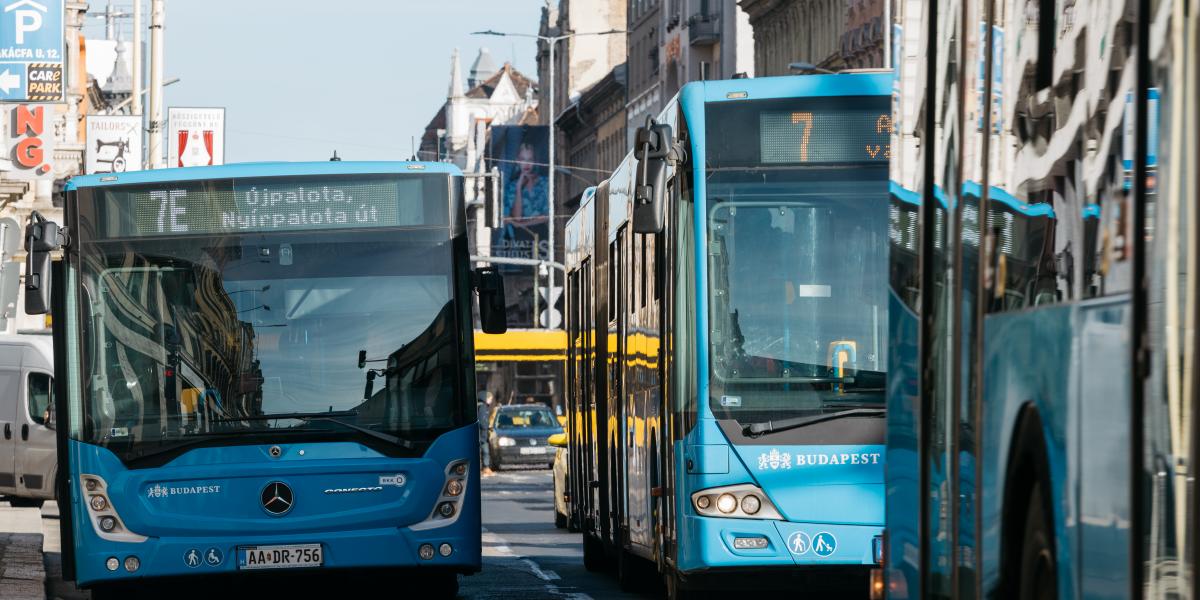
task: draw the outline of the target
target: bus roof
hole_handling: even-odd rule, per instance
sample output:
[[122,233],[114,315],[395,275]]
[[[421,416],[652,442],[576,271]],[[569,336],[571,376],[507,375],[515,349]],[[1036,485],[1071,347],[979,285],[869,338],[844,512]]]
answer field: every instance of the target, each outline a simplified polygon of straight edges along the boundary
[[[784,76],[707,81],[688,83],[684,87],[702,87],[705,102],[718,102],[763,99],[809,97],[891,95],[893,80],[891,72],[874,73],[852,73]],[[686,96],[686,92],[680,94]]]
[[71,178],[67,184],[66,191],[88,187],[198,180],[280,176],[369,174],[436,173],[461,175],[460,169],[453,164],[440,162],[364,161],[322,161],[318,162],[272,162],[238,163],[218,166],[190,167],[137,171],[115,174],[111,173],[79,176]]

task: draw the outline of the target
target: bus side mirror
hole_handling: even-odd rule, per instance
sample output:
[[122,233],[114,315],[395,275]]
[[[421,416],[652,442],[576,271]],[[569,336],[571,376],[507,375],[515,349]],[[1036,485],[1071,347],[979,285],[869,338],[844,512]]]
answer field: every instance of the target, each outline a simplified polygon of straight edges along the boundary
[[658,124],[648,121],[647,125],[639,128],[635,136],[635,157],[638,161],[634,194],[633,225],[634,233],[659,233],[664,229],[667,192],[666,182],[668,159],[673,143],[672,127],[666,124]]
[[479,311],[482,332],[489,334],[504,334],[507,330],[507,326],[504,285],[503,277],[495,267],[479,267],[475,273],[475,285],[479,298]]
[[35,211],[31,214],[25,233],[27,254],[25,288],[25,312],[30,315],[45,314],[50,311],[51,291],[51,252],[59,249],[64,244],[66,236],[56,223],[47,220]]

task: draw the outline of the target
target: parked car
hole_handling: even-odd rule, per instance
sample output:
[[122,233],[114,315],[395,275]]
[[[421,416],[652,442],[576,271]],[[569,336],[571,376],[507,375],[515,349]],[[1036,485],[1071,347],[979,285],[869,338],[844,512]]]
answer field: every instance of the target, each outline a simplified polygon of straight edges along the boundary
[[519,405],[502,406],[493,411],[489,425],[488,440],[490,453],[489,466],[493,471],[507,465],[545,465],[552,468],[554,460],[553,449],[548,443],[548,437],[564,431],[549,408],[542,404],[523,404]]
[[0,492],[13,506],[41,506],[45,500],[55,498],[56,456],[56,436],[53,430],[53,346],[51,336],[34,334],[0,334]]
[[566,432],[549,436],[548,443],[555,448],[555,456],[552,468],[554,503],[554,522],[556,527],[561,529],[576,530],[570,520],[570,512],[568,487],[567,480],[569,468],[568,461],[568,441]]

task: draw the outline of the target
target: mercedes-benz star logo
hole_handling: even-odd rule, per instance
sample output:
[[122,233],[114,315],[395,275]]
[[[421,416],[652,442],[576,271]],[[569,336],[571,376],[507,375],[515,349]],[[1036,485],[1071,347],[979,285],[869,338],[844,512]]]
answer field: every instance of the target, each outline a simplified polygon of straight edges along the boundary
[[287,484],[278,481],[274,481],[267,484],[262,491],[260,497],[263,509],[268,513],[274,516],[281,516],[289,512],[293,505],[294,498],[292,489]]

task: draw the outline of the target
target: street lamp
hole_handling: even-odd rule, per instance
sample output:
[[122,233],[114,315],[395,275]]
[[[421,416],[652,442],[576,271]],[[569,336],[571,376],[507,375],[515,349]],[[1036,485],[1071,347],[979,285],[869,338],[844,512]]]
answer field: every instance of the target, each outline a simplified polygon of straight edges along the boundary
[[798,62],[789,63],[789,70],[793,72],[815,72],[825,74],[835,74],[838,72],[817,66],[809,62],[800,61]]
[[[536,34],[509,33],[490,30],[473,32],[472,35],[480,35],[506,37],[525,37],[547,42],[549,50],[549,108],[548,112],[549,140],[548,172],[550,176],[548,188],[549,254],[549,262],[555,263],[555,124],[555,48],[557,43],[563,40],[581,36],[625,34],[625,30],[612,29],[607,31],[578,33],[572,32],[556,36],[548,36]],[[551,269],[548,279],[549,294],[551,294],[555,283],[555,272]]]
[[[107,110],[107,114],[114,114],[132,102],[133,102],[134,98],[133,94],[131,93],[130,97]],[[180,82],[182,78],[176,77],[162,83],[164,87]],[[149,88],[143,88],[140,93],[141,96],[145,96],[150,90]]]

